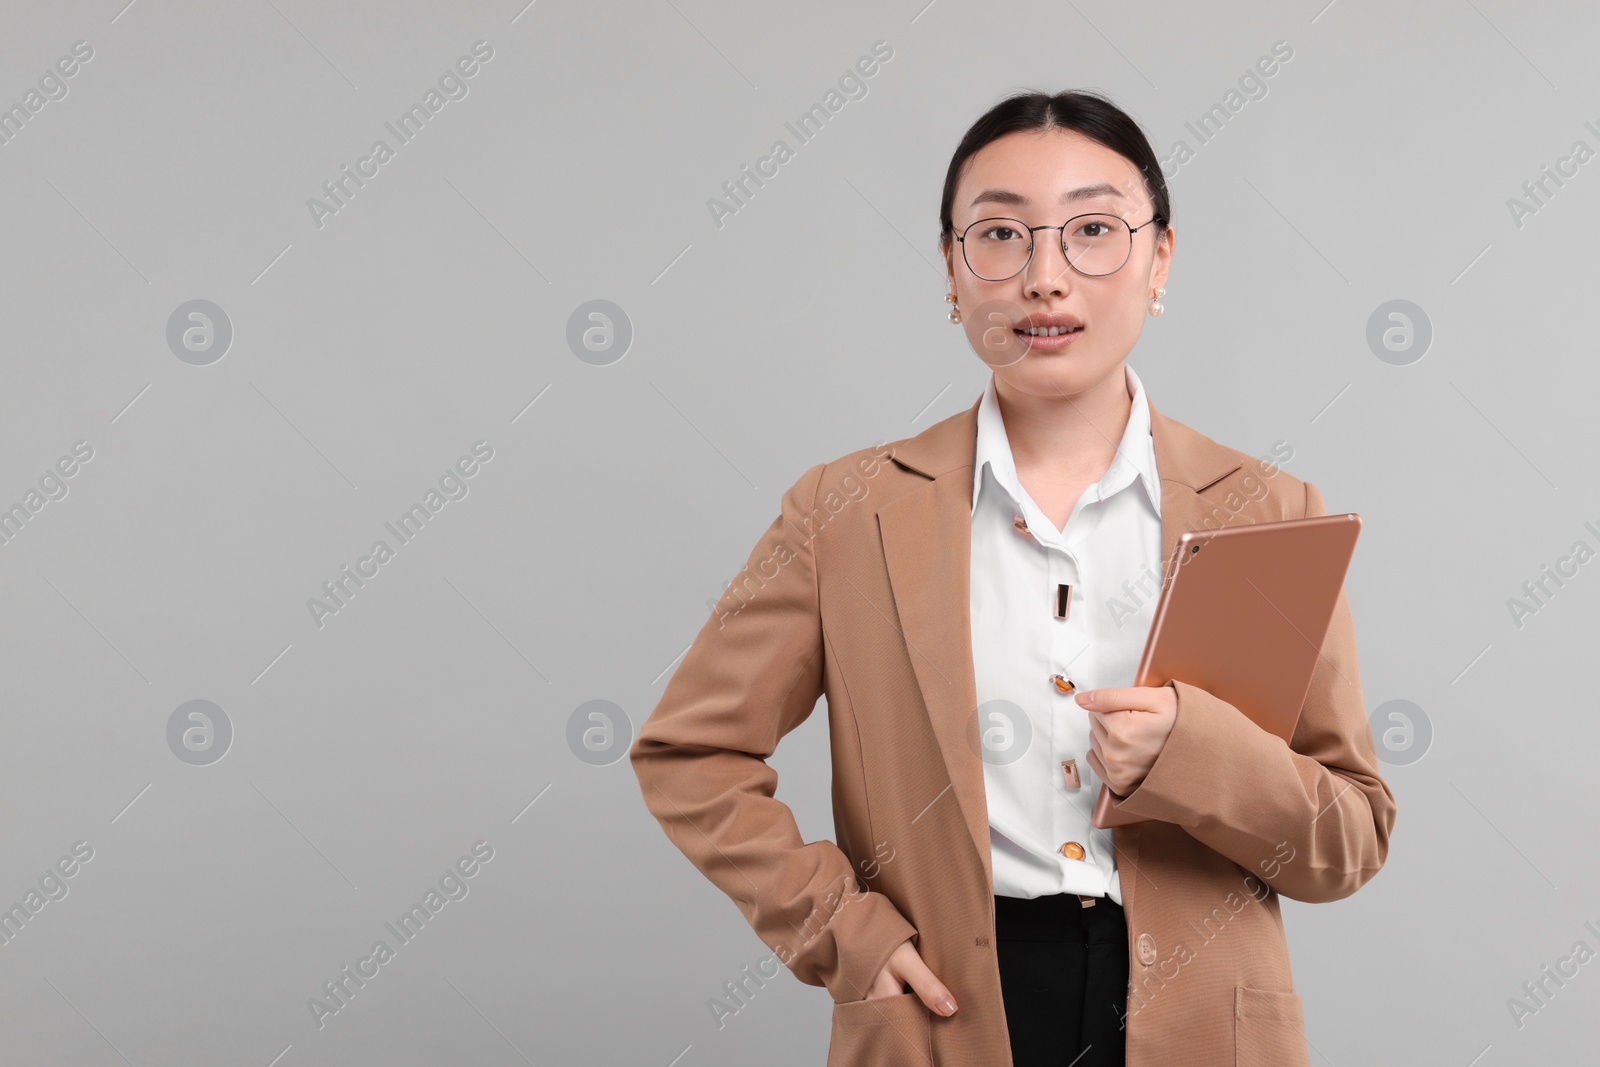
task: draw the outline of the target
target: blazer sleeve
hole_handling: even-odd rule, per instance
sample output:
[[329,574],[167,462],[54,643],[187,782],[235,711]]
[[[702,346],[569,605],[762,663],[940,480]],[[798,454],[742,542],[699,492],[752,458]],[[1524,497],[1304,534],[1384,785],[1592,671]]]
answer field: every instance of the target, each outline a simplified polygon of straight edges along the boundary
[[781,509],[700,631],[628,752],[647,806],[674,845],[737,905],[753,929],[802,983],[827,987],[836,1002],[862,1000],[892,951],[917,933],[888,897],[859,883],[850,860],[832,840],[803,841],[790,808],[774,798],[777,774],[766,762],[780,739],[806,720],[823,692],[823,640],[811,519],[825,464],[817,464],[782,495]]
[[[1172,733],[1143,781],[1117,807],[1183,827],[1190,835],[1259,877],[1281,895],[1313,903],[1346,898],[1371,879],[1384,864],[1397,809],[1393,793],[1378,771],[1376,752],[1361,693],[1354,626],[1345,591],[1342,586],[1291,744],[1257,726],[1232,704],[1179,679],[1168,683],[1177,693],[1178,710]],[[1321,493],[1306,481],[1304,517],[1328,514]]]

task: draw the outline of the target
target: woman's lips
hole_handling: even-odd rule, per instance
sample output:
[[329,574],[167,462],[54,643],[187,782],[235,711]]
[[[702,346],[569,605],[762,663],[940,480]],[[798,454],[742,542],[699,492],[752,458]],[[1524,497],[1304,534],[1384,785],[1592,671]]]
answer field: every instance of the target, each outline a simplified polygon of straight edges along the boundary
[[1061,351],[1071,344],[1083,331],[1083,327],[1053,336],[1042,336],[1031,334],[1021,328],[1013,331],[1030,351],[1045,352]]

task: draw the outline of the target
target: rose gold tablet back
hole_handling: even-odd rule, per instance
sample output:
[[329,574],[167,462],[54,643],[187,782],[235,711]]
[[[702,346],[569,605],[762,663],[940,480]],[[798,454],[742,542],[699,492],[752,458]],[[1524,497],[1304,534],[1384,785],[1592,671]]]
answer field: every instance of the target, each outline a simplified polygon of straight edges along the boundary
[[[1134,685],[1160,686],[1175,678],[1200,687],[1234,705],[1258,725],[1288,742],[1292,737],[1362,522],[1355,512],[1186,533],[1180,536],[1163,585]],[[1139,816],[1115,811],[1110,792],[1103,787],[1092,820],[1100,828],[1143,821]]]

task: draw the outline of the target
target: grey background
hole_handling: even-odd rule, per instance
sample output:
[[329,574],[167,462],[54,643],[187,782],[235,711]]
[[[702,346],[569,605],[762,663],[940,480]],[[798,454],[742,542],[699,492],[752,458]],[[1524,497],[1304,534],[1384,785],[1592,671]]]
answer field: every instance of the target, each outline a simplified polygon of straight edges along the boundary
[[[94,455],[0,552],[6,728],[0,754],[0,906],[20,901],[78,840],[95,852],[0,952],[0,1060],[7,1064],[822,1063],[831,1000],[783,973],[719,1029],[706,1003],[768,952],[729,902],[677,853],[647,814],[623,752],[718,594],[776,512],[779,493],[813,463],[919,430],[973,402],[988,373],[946,317],[936,249],[939,184],[961,131],[1010,89],[1101,88],[1138,117],[1162,156],[1281,39],[1295,54],[1171,179],[1177,241],[1164,318],[1149,321],[1131,360],[1162,410],[1252,455],[1289,441],[1291,471],[1367,521],[1349,580],[1368,708],[1411,700],[1432,726],[1426,758],[1385,767],[1400,806],[1388,867],[1350,900],[1283,905],[1317,1064],[1577,1063],[1592,1056],[1600,963],[1589,963],[1519,1029],[1506,1002],[1600,926],[1593,662],[1600,563],[1590,562],[1519,629],[1506,602],[1600,524],[1591,423],[1596,385],[1593,258],[1600,162],[1589,162],[1519,228],[1506,203],[1580,140],[1600,148],[1595,8],[1586,3],[1008,4],[741,4],[688,0],[588,3],[110,2],[10,3],[0,10],[0,106],[16,102],[80,39],[95,54],[0,152],[4,227],[0,506],[11,508],[81,439]],[[481,439],[495,452],[418,537],[319,629],[306,604]],[[495,51],[454,99],[320,229],[306,205],[481,38]],[[321,1029],[306,1005],[480,839],[494,858]],[[773,759],[806,838],[831,836],[824,708]],[[188,700],[215,701],[234,731],[224,758],[196,767],[168,748],[168,718]],[[1424,358],[1395,367],[1368,348],[1368,317],[1397,298],[1422,307],[1434,333]],[[232,323],[232,347],[208,367],[181,361],[166,343],[174,309],[213,300]],[[601,298],[623,309],[634,335],[623,358],[595,366],[568,347],[569,318]],[[809,144],[785,130],[881,39],[895,54]],[[782,137],[796,156],[719,229],[706,202]],[[626,713],[596,766],[568,741],[573,712],[597,699]]]

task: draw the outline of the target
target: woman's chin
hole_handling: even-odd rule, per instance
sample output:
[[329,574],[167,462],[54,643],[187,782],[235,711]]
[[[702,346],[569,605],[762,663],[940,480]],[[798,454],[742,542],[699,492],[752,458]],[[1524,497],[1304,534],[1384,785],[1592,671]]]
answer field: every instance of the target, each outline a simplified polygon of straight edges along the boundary
[[1097,385],[1114,369],[1117,361],[1084,358],[1085,353],[1076,355],[1030,356],[1008,366],[994,366],[994,373],[1014,389],[1027,394],[1044,397],[1077,395]]

